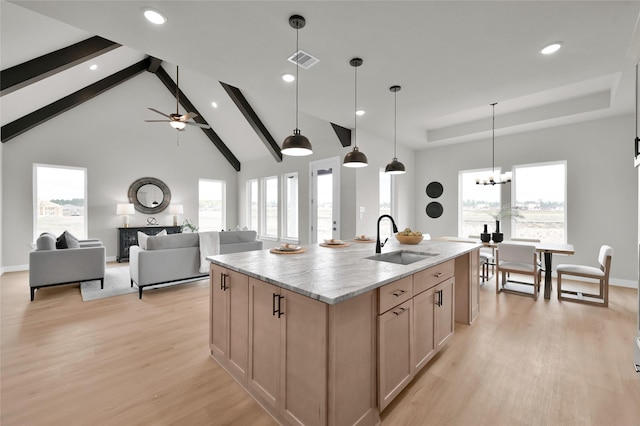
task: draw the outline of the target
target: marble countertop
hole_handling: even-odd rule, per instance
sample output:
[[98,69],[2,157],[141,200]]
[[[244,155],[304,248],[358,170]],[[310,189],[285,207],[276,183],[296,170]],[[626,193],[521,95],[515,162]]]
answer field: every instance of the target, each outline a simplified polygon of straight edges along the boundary
[[297,254],[273,254],[269,249],[211,256],[207,257],[210,262],[323,302],[329,304],[335,304],[399,279],[467,253],[482,246],[478,244],[428,240],[416,245],[403,245],[392,239],[382,249],[382,254],[400,250],[433,253],[437,254],[408,265],[404,265],[372,260],[366,258],[375,255],[375,242],[371,243],[348,241],[349,247],[334,248],[311,245],[304,246],[306,252]]

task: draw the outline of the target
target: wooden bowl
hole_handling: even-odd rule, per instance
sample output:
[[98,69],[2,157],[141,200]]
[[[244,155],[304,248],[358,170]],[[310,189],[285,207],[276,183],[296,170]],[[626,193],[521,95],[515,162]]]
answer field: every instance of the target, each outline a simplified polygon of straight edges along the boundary
[[396,237],[398,241],[402,244],[414,244],[412,245],[418,244],[424,239],[423,235],[415,236],[405,236],[397,234],[396,233]]

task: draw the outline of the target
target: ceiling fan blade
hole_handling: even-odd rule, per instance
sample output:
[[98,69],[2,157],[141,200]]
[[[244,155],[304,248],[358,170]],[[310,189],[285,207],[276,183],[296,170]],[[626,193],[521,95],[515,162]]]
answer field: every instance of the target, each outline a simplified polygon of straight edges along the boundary
[[185,124],[202,128],[209,129],[211,128],[211,126],[207,124],[203,124],[194,122],[184,122]]
[[169,120],[143,120],[146,122],[164,122],[162,123],[168,122],[172,122]]
[[164,113],[153,108],[148,108],[148,109],[157,113],[168,118],[170,118],[170,116]]
[[186,121],[188,120],[199,116],[199,114],[193,112],[189,112],[181,116],[181,121]]

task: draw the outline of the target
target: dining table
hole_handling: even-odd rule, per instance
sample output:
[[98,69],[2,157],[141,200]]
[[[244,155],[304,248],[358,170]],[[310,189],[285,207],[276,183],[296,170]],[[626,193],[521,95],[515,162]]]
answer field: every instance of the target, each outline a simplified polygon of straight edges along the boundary
[[[544,256],[544,299],[550,299],[552,288],[552,254],[570,255],[574,255],[574,248],[572,244],[547,242],[541,241],[542,242],[506,240],[502,243],[529,245],[534,245],[537,252]],[[482,244],[486,247],[497,248],[500,243],[497,243],[493,242],[483,242]]]

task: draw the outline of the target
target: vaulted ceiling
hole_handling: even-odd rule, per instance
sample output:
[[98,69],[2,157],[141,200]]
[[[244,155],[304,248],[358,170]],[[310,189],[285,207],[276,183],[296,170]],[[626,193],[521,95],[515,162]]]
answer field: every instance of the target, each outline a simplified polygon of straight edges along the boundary
[[[358,106],[367,112],[358,119],[358,129],[392,142],[394,97],[388,88],[396,83],[403,87],[398,94],[398,144],[420,149],[485,138],[491,134],[491,103],[496,101],[496,134],[501,135],[632,112],[634,107],[634,49],[638,49],[640,34],[636,28],[640,9],[639,1],[492,2],[378,1],[194,1],[1,1],[1,69],[6,69],[97,35],[122,46],[2,96],[2,126],[150,56],[163,60],[163,67],[174,81],[176,64],[180,66],[180,88],[241,162],[273,154],[236,105],[225,85],[237,88],[278,144],[295,126],[295,84],[282,82],[281,75],[295,72],[295,65],[286,60],[295,50],[296,33],[288,24],[290,14],[303,14],[308,24],[299,31],[300,48],[321,60],[308,70],[299,69],[301,123],[303,134],[305,114],[348,128],[354,127],[354,74],[348,60],[356,56],[365,59],[358,71]],[[149,5],[167,15],[167,23],[159,27],[144,20],[141,10]],[[562,41],[565,47],[550,57],[541,55],[538,50],[553,41]],[[149,110],[130,112],[140,120],[155,118]],[[148,105],[170,112],[176,105]],[[88,64],[98,63],[97,71],[88,71]]]

